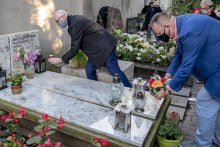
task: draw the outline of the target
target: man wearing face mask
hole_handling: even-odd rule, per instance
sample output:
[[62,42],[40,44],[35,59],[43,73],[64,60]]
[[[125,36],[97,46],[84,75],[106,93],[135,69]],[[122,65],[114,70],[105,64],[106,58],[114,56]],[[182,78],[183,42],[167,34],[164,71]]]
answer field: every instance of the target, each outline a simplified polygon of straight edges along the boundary
[[68,32],[71,37],[71,47],[65,55],[60,58],[51,58],[47,60],[52,64],[57,64],[61,62],[67,63],[70,60],[75,56],[76,56],[80,48],[88,57],[88,61],[86,66],[86,70],[87,78],[91,80],[97,80],[96,72],[97,68],[101,69],[104,64],[113,77],[117,73],[125,87],[131,87],[131,85],[124,73],[119,68],[115,49],[118,41],[116,38],[101,26],[92,20],[84,16],[80,15],[71,15],[62,10],[58,10],[54,15],[54,19],[58,26],[62,28],[69,27]]
[[146,6],[143,8],[141,13],[146,13],[145,17],[145,21],[143,25],[143,30],[147,30],[148,29],[148,25],[150,22],[152,17],[157,13],[162,12],[161,8],[159,8],[161,7],[157,5],[157,0],[150,0],[152,1],[148,1]]
[[213,2],[210,0],[205,0],[201,2],[201,13],[208,16],[212,17],[220,21],[220,17],[217,16],[215,12],[212,11],[213,6]]
[[164,98],[172,91],[177,91],[177,92],[181,90],[185,82],[189,77],[192,73],[199,81],[205,81],[205,85],[201,89],[197,95],[197,111],[198,127],[196,135],[195,141],[183,142],[180,144],[184,147],[209,147],[213,144],[214,145],[220,146],[220,89],[219,91],[220,83],[220,48],[219,50],[220,42],[220,21],[203,15],[198,15],[192,14],[184,15],[174,18],[176,17],[163,13],[157,13],[152,19],[150,25],[154,31],[159,37],[162,41],[167,42],[171,39],[175,39],[177,42],[177,49],[172,61],[165,76],[166,79],[172,78],[172,79],[168,86],[164,89],[158,92],[154,97],[158,99]]

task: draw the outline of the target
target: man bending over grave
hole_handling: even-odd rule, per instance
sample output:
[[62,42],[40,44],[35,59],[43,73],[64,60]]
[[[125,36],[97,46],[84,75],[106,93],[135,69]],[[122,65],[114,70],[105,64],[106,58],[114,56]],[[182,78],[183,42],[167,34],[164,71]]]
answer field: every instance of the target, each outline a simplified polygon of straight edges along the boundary
[[71,47],[65,55],[60,58],[51,58],[47,60],[52,64],[57,64],[61,62],[67,63],[70,60],[75,56],[76,56],[80,48],[88,57],[88,61],[86,66],[86,70],[87,78],[91,80],[97,80],[96,72],[97,68],[100,69],[105,66],[113,77],[117,73],[125,87],[131,87],[131,85],[124,73],[120,70],[117,59],[116,52],[116,45],[118,41],[116,38],[101,26],[92,20],[84,16],[80,15],[71,15],[62,10],[57,10],[54,15],[54,19],[58,26],[62,28],[69,27],[68,32],[71,37]]

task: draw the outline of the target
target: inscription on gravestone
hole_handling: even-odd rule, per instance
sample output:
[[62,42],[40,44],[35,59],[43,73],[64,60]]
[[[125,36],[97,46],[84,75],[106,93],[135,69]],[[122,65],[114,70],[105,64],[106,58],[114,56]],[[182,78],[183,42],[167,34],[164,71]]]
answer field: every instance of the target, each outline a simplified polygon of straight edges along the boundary
[[24,73],[24,69],[23,64],[21,60],[15,62],[14,60],[16,55],[16,52],[18,48],[23,48],[29,50],[30,52],[31,53],[38,49],[39,49],[40,45],[39,44],[39,31],[37,30],[33,30],[35,31],[23,32],[14,34],[10,34],[9,36],[10,40],[9,39],[10,43],[11,61],[11,68],[15,70],[18,68],[19,68],[23,71],[21,72]]

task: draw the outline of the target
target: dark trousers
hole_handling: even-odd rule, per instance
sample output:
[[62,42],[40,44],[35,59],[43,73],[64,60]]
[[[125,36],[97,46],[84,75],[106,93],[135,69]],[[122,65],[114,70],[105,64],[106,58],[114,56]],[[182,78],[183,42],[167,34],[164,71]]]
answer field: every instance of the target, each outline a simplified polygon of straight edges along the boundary
[[[105,66],[111,74],[113,77],[116,74],[118,74],[120,78],[122,83],[123,83],[125,87],[130,87],[130,88],[132,87],[130,83],[125,75],[121,70],[118,64],[118,62],[115,49],[114,48],[112,52],[109,56],[105,63]],[[96,72],[97,68],[88,58],[88,61],[85,69],[86,69],[87,78],[91,80],[97,80]]]

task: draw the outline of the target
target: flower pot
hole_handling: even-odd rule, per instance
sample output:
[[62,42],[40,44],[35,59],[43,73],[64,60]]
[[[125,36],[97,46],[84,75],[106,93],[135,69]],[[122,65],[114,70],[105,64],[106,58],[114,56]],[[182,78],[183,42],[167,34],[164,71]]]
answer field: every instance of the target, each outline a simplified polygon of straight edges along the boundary
[[31,66],[30,66],[26,68],[25,69],[25,75],[27,79],[33,79],[34,78],[35,68],[32,64]]
[[180,140],[170,140],[164,139],[162,140],[159,136],[158,134],[157,136],[157,142],[160,147],[178,147],[181,140],[182,140],[183,136],[182,134]]
[[14,95],[17,95],[21,93],[22,91],[22,85],[18,86],[11,86],[11,90]]

